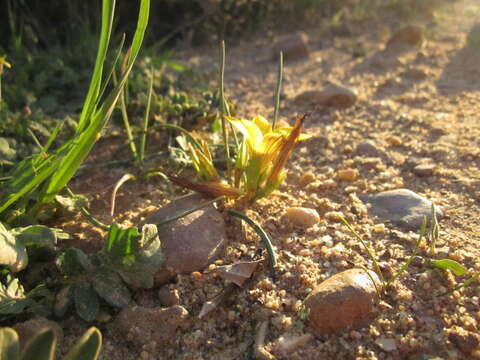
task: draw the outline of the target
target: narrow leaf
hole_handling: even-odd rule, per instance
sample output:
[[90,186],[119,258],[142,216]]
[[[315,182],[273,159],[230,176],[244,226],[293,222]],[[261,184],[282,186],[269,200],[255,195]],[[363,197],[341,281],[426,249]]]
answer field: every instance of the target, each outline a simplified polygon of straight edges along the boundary
[[464,275],[468,273],[468,271],[464,266],[453,260],[449,259],[443,259],[439,260],[432,260],[431,263],[434,267],[445,270],[451,270],[455,275],[459,276]]

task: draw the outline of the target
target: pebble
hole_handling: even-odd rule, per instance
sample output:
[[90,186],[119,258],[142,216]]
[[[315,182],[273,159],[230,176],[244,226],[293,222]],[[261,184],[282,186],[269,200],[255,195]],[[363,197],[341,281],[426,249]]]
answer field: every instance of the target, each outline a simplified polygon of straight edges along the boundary
[[[408,189],[398,189],[381,192],[376,194],[360,195],[359,198],[364,202],[371,204],[369,211],[370,215],[376,216],[383,221],[388,221],[397,226],[409,230],[419,230],[423,221],[425,215],[428,221],[430,220],[432,202]],[[436,213],[438,221],[443,218],[443,211],[438,207],[436,207]]]
[[320,221],[320,217],[317,210],[309,208],[299,207],[289,207],[283,216],[295,226],[306,228],[310,227],[316,224]]
[[430,164],[426,163],[428,164],[420,164],[416,165],[413,169],[413,173],[418,176],[421,177],[426,177],[431,176],[434,174],[435,166],[434,164]]
[[15,324],[13,327],[17,333],[19,337],[20,344],[22,347],[38,333],[45,329],[51,329],[53,330],[57,340],[57,343],[61,343],[63,339],[64,334],[61,326],[57,322],[49,320],[43,317],[37,317],[30,320],[20,323]]
[[425,80],[428,76],[426,72],[424,70],[416,68],[411,68],[400,74],[404,77],[408,79],[415,80]]
[[397,348],[395,340],[393,339],[382,337],[381,337],[374,341],[383,351],[389,352],[397,350]]
[[287,35],[281,39],[273,46],[272,57],[273,60],[278,61],[279,58],[279,54],[282,50],[284,62],[288,62],[300,60],[308,58],[310,54],[308,47],[308,37],[305,33],[301,32],[295,32]]
[[[159,227],[159,235],[162,245],[162,251],[165,257],[165,266],[156,277],[156,284],[166,281],[174,274],[186,274],[202,270],[219,258],[223,254],[227,240],[225,223],[222,216],[212,204],[182,218]],[[193,194],[178,199],[149,215],[145,222],[154,224],[199,205],[208,200],[197,194]]]
[[341,180],[352,182],[356,180],[358,178],[359,174],[358,170],[356,169],[349,168],[347,169],[343,169],[338,171],[337,174],[338,178]]
[[180,298],[178,290],[170,287],[169,285],[164,285],[159,289],[158,293],[158,297],[161,305],[167,307],[177,305],[181,304],[180,303]]
[[396,49],[406,47],[421,47],[424,42],[424,31],[423,27],[416,25],[408,25],[401,28],[397,31],[394,34],[388,41],[386,45],[387,49]]
[[277,339],[274,345],[274,352],[281,355],[285,355],[291,353],[304,346],[314,338],[311,334],[292,335],[288,334],[284,334]]
[[462,353],[469,355],[473,350],[479,346],[480,342],[480,335],[476,333],[466,330],[460,327],[456,327],[448,331],[448,340],[454,344]]
[[357,95],[355,91],[349,88],[339,84],[331,83],[322,90],[312,90],[306,91],[300,94],[294,99],[297,104],[308,104],[315,103],[326,107],[345,108],[352,106],[357,102]]
[[304,173],[299,179],[298,182],[301,187],[304,187],[311,183],[315,181],[316,179],[315,175],[311,172],[306,172],[308,173]]
[[338,273],[328,278],[319,284],[307,297],[304,302],[305,307],[309,310],[308,317],[308,323],[312,331],[317,335],[322,335],[339,333],[349,329],[359,327],[367,324],[372,317],[375,304],[377,300],[377,294],[375,286],[370,277],[371,276],[379,287],[380,282],[377,275],[373,272],[369,270],[369,275],[362,269],[354,268]]
[[123,309],[117,316],[112,325],[112,329],[119,337],[132,343],[141,348],[146,345],[157,351],[163,346],[175,338],[174,336],[178,327],[185,321],[188,316],[188,311],[181,306],[177,305],[166,308],[148,308],[137,306],[133,306]]
[[390,146],[394,147],[402,145],[403,143],[400,137],[396,136],[392,136],[388,138],[387,137],[387,141]]
[[385,155],[385,152],[377,146],[375,142],[371,140],[367,140],[362,142],[358,144],[354,152],[358,155],[373,157],[381,157]]

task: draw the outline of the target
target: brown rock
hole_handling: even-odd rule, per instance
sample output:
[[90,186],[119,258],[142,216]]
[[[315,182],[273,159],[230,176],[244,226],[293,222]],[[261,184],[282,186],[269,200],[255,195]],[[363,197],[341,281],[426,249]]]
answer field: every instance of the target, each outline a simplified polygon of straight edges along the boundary
[[421,47],[424,41],[424,31],[423,27],[416,25],[408,25],[398,30],[388,41],[386,45],[387,49],[392,49],[402,47]]
[[349,168],[347,169],[342,169],[337,171],[337,175],[340,180],[342,180],[350,182],[354,181],[358,178],[359,174],[358,170],[356,169]]
[[420,69],[412,68],[407,70],[401,74],[402,76],[408,79],[415,80],[424,80],[427,78],[427,74],[424,70]]
[[462,352],[466,354],[470,354],[480,343],[480,335],[473,332],[468,331],[460,327],[456,327],[448,332],[448,339]]
[[377,298],[377,294],[375,286],[370,277],[372,277],[379,287],[380,282],[375,272],[369,271],[369,275],[363,269],[350,269],[337,274],[327,279],[318,285],[316,289],[305,299],[304,304],[309,311],[308,320],[309,325],[315,334],[322,335],[342,332],[350,328],[355,327],[363,326],[371,319],[373,311]]
[[435,165],[433,164],[418,164],[420,165],[416,165],[413,169],[413,173],[418,176],[421,177],[425,177],[433,175],[435,169]]
[[308,37],[305,33],[301,32],[297,32],[292,34],[287,35],[279,41],[273,46],[273,50],[272,57],[274,60],[278,60],[279,54],[282,50],[284,61],[287,62],[301,60],[309,57],[308,41]]
[[158,351],[163,346],[172,340],[178,327],[186,320],[188,313],[186,309],[181,306],[178,305],[167,308],[146,308],[138,306],[134,306],[123,309],[118,315],[112,325],[113,330],[121,338],[133,343],[137,346],[142,347],[146,347],[150,350]]
[[16,331],[18,333],[20,344],[22,348],[31,340],[33,336],[46,329],[52,329],[54,332],[57,339],[57,344],[62,342],[63,338],[63,331],[59,324],[54,321],[49,320],[43,317],[37,317],[30,320],[20,323],[18,323],[13,327]]
[[310,227],[314,225],[320,221],[319,213],[314,209],[301,207],[289,207],[283,216],[295,226],[306,228]]
[[[159,280],[166,281],[174,275],[194,272],[203,270],[206,266],[220,257],[224,250],[227,239],[224,220],[222,216],[212,204],[182,218],[159,227],[159,235],[162,245],[162,251],[165,257],[165,268],[161,270],[156,278],[157,285]],[[145,223],[158,223],[167,218],[188,210],[208,200],[197,194],[193,194],[178,199],[149,215]]]
[[170,287],[171,286],[165,285],[159,289],[158,293],[158,297],[161,304],[161,305],[166,306],[170,306],[179,305],[180,303],[180,298],[178,290]]
[[301,187],[304,187],[309,184],[315,181],[316,179],[315,175],[311,172],[306,172],[308,173],[305,173],[299,178],[298,183]]
[[322,90],[314,90],[306,91],[302,93],[295,98],[295,102],[298,104],[309,104],[313,103],[328,107],[342,108],[346,108],[354,105],[357,100],[357,96],[354,90],[345,87],[337,84],[331,83]]

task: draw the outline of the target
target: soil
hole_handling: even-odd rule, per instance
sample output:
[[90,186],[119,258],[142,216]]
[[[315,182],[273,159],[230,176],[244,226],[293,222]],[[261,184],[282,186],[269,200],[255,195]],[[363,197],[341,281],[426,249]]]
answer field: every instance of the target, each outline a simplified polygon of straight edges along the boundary
[[[465,333],[478,333],[480,318],[480,288],[477,282],[458,291],[450,291],[467,278],[431,268],[426,261],[415,262],[378,303],[374,319],[367,326],[324,337],[315,337],[287,355],[276,353],[275,348],[280,336],[298,336],[310,333],[300,311],[303,300],[321,280],[355,265],[372,266],[365,251],[339,220],[340,212],[376,252],[387,274],[397,270],[411,253],[418,234],[400,229],[369,216],[358,195],[399,188],[407,188],[428,198],[443,209],[446,216],[441,222],[437,258],[449,258],[460,262],[473,273],[480,270],[478,232],[480,228],[480,69],[480,3],[475,0],[454,1],[433,13],[436,26],[424,21],[426,41],[421,48],[414,47],[392,56],[383,52],[389,34],[385,27],[359,27],[351,37],[327,37],[315,29],[308,30],[310,57],[285,65],[280,119],[292,124],[297,114],[310,113],[305,126],[312,139],[298,146],[288,166],[289,175],[279,191],[249,207],[246,213],[264,227],[271,237],[279,257],[278,276],[273,280],[266,268],[255,273],[251,281],[210,314],[200,319],[198,315],[203,304],[227,287],[219,277],[205,274],[179,275],[172,285],[180,293],[180,303],[190,314],[188,322],[178,330],[176,337],[158,353],[150,353],[114,337],[106,324],[96,324],[105,336],[101,359],[253,359],[255,338],[260,324],[268,320],[264,351],[258,358],[300,359],[480,359],[480,348],[476,345],[468,347]],[[259,35],[227,51],[226,86],[229,95],[238,105],[238,114],[246,118],[259,114],[272,116],[277,63],[271,60],[272,43],[278,35]],[[179,194],[170,194],[164,183],[127,182],[119,191],[115,217],[109,217],[110,194],[115,183],[123,174],[133,170],[127,166],[92,167],[76,178],[72,187],[76,193],[90,194],[93,199],[91,212],[101,220],[128,225],[138,224],[151,212]],[[294,98],[306,90],[321,90],[328,80],[355,89],[359,97],[354,106],[341,110],[317,106],[296,105]],[[210,267],[255,259],[261,244],[255,233],[228,218],[230,241],[226,255]],[[102,233],[77,218],[58,224],[74,235],[73,244],[90,252],[101,248]],[[296,229],[281,218],[286,209],[294,206],[316,208],[322,218],[319,223],[307,229]],[[211,71],[218,64],[216,48],[183,52],[185,62],[201,71]],[[355,155],[357,144],[371,139],[391,160]],[[112,158],[112,145],[119,141],[108,137],[97,145],[89,161],[104,161]],[[62,322],[68,346],[88,325],[73,317]],[[137,304],[158,304],[156,289],[135,294]],[[337,171],[350,168],[358,170],[359,176],[351,181],[338,179]],[[413,171],[414,164],[434,163],[433,173],[420,176]],[[359,57],[352,56],[353,44],[361,44],[365,54]],[[428,244],[423,243],[419,255],[429,260]],[[305,173],[312,173],[310,184],[300,180]],[[399,24],[392,20],[391,29],[397,29]],[[149,144],[165,140],[151,138]]]

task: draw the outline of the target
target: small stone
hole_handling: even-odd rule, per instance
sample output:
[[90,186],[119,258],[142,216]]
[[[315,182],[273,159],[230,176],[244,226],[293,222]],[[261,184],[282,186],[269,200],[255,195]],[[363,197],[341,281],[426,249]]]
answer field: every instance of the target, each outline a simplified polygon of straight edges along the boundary
[[412,259],[412,263],[411,261],[412,266],[418,267],[422,267],[424,266],[426,261],[425,260],[423,257],[419,256],[414,256]]
[[282,50],[283,53],[283,58],[285,62],[295,61],[308,58],[310,54],[308,47],[308,37],[305,33],[301,32],[297,32],[292,34],[287,35],[277,42],[273,47],[272,59],[278,62],[279,54]]
[[13,327],[18,334],[20,344],[22,348],[38,333],[45,329],[51,329],[53,330],[57,340],[57,343],[61,343],[63,339],[63,331],[61,327],[57,322],[49,320],[43,317],[37,317],[30,320],[14,325]]
[[401,74],[402,76],[408,79],[415,80],[424,80],[427,78],[427,74],[424,70],[415,68],[412,68],[407,70]]
[[164,285],[159,289],[158,293],[158,297],[161,305],[164,306],[168,307],[181,304],[180,303],[180,298],[178,290],[167,285]]
[[387,137],[387,141],[389,145],[389,146],[394,147],[402,145],[403,143],[400,137],[396,136],[392,136],[388,138]]
[[295,226],[306,228],[310,227],[316,224],[320,221],[320,217],[318,213],[315,209],[300,207],[289,207],[283,216]]
[[355,153],[358,155],[373,157],[381,157],[385,155],[385,152],[377,147],[377,146],[374,141],[368,140],[358,144],[356,148]]
[[115,333],[121,338],[133,343],[140,348],[147,344],[158,351],[163,346],[168,343],[173,339],[177,329],[186,319],[189,316],[187,310],[181,306],[177,305],[167,308],[146,308],[138,306],[134,306],[123,309],[117,316],[112,326]]
[[291,353],[304,346],[313,339],[313,335],[309,334],[296,335],[284,334],[277,339],[273,347],[275,352],[281,355],[285,355]]
[[332,276],[321,283],[307,297],[303,303],[308,310],[308,324],[315,334],[320,335],[339,333],[349,329],[366,325],[372,317],[374,306],[377,300],[377,293],[372,278],[379,287],[380,282],[377,275],[370,270],[368,275],[363,269],[350,269]]
[[388,41],[386,45],[387,49],[396,49],[404,47],[421,47],[424,42],[424,32],[423,27],[416,25],[408,25],[398,30]]
[[356,180],[358,178],[359,174],[358,170],[349,168],[350,169],[347,169],[339,170],[337,173],[338,178],[341,180],[352,182]]
[[[224,219],[214,206],[210,205],[174,221],[158,227],[159,236],[161,240],[162,250],[165,257],[165,266],[159,273],[155,280],[158,286],[160,280],[166,281],[176,274],[186,274],[202,270],[222,255],[227,241],[226,229]],[[201,204],[208,200],[197,194],[193,194],[178,199],[152,213],[146,218],[145,222],[155,224],[159,223],[163,220],[181,213]]]
[[418,176],[421,177],[425,177],[432,176],[434,172],[435,168],[435,165],[433,164],[418,164],[420,165],[416,165],[413,169],[413,173]]
[[[408,189],[395,189],[371,195],[360,195],[359,198],[364,202],[371,204],[369,211],[370,215],[376,216],[383,221],[388,221],[395,225],[408,230],[419,230],[422,224],[425,215],[430,222],[432,202]],[[436,213],[438,221],[443,218],[443,211],[438,207],[436,207]]]
[[383,351],[389,352],[397,350],[397,348],[395,340],[393,339],[382,337],[381,337],[374,341]]
[[297,104],[310,104],[315,103],[326,107],[345,108],[349,107],[354,105],[357,100],[357,96],[356,92],[348,88],[338,84],[331,83],[322,90],[312,90],[306,91],[300,94],[294,99]]
[[315,175],[311,172],[307,172],[302,175],[298,181],[298,182],[301,187],[304,187],[309,184],[315,181],[316,179]]
[[456,327],[448,332],[448,340],[452,342],[459,350],[465,354],[470,354],[480,343],[480,335],[476,333],[468,331],[460,327]]

